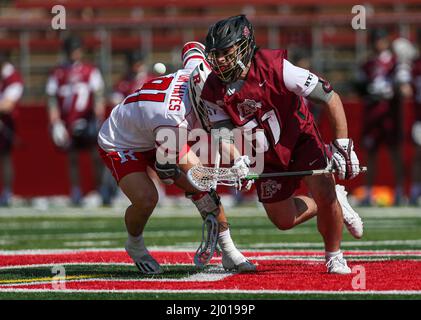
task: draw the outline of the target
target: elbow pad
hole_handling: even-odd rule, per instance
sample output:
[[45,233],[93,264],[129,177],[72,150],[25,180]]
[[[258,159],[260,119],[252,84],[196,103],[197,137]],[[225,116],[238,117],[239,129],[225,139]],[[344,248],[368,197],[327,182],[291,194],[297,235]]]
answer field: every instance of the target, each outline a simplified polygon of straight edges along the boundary
[[318,103],[322,102],[327,103],[328,103],[334,93],[334,91],[330,83],[322,78],[319,77],[319,78],[318,82],[313,90],[308,96],[307,98],[312,101]]
[[168,163],[162,164],[158,162],[155,162],[155,169],[158,176],[164,184],[173,184],[177,178],[181,175],[181,172],[179,168],[176,164],[172,164]]

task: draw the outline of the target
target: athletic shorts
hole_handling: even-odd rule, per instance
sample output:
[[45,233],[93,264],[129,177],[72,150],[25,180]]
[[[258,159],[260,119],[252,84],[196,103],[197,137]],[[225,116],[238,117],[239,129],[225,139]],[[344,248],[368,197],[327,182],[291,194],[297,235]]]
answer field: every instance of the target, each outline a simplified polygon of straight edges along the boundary
[[362,137],[362,144],[367,151],[375,152],[382,144],[389,147],[394,146],[399,146],[402,142],[403,139],[402,116],[401,108],[398,100],[392,99],[394,100],[385,100],[375,103],[365,105],[364,113]]
[[69,131],[71,139],[71,144],[70,148],[73,150],[88,150],[95,147],[97,143],[98,129],[99,131],[98,125],[99,125],[95,118],[92,117],[87,119],[79,119],[73,122],[70,126]]
[[156,149],[144,152],[136,152],[132,150],[127,150],[116,152],[117,151],[109,152],[105,152],[102,148],[98,147],[99,153],[105,164],[111,172],[117,183],[125,176],[131,173],[138,172],[146,172],[146,168],[148,167],[154,168],[155,161],[156,155]]
[[[317,128],[314,127],[310,132],[302,134],[296,146],[293,150],[289,166],[287,171],[300,171],[322,169],[326,168],[330,156],[328,148],[326,147],[319,134]],[[292,196],[300,187],[302,177],[275,177],[271,178],[258,179],[255,183],[259,201],[263,203],[271,203],[285,200]],[[265,163],[264,173],[281,172],[285,171],[281,166],[273,161],[269,163]],[[266,152],[272,152],[270,150]]]
[[9,154],[12,150],[14,141],[15,133],[14,122],[10,116],[0,114],[0,153],[5,154]]

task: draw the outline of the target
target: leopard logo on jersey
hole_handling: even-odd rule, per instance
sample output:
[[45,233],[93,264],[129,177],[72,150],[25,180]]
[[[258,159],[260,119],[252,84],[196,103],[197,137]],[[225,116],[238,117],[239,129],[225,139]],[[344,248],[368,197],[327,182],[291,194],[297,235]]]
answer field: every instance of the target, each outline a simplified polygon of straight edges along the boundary
[[282,188],[282,184],[274,180],[267,180],[267,181],[262,183],[261,186],[261,199],[269,199],[273,197],[273,195],[277,193]]
[[249,99],[245,99],[244,102],[237,104],[237,108],[239,112],[240,119],[243,120],[245,119],[256,112],[256,111],[262,107],[262,103],[260,102],[256,102],[255,100]]

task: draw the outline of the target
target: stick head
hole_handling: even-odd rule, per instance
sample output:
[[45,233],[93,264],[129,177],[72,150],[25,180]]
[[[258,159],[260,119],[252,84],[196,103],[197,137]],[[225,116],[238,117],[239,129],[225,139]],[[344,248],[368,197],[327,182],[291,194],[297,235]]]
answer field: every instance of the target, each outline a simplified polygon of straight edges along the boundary
[[237,186],[239,181],[239,177],[237,172],[231,168],[214,168],[197,165],[191,168],[187,173],[187,177],[190,183],[196,188],[201,191],[208,191],[212,188],[214,188],[216,184],[220,185],[233,186]]
[[211,173],[211,168],[209,168],[197,165],[188,170],[187,175],[187,177],[190,183],[197,189],[201,191],[210,191],[211,189],[215,184],[215,178]]

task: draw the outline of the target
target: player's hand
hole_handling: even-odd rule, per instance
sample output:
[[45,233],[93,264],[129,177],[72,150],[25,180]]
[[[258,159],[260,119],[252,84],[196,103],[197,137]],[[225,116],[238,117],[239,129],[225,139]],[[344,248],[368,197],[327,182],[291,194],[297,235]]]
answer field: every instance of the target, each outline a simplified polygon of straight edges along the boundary
[[353,143],[352,139],[343,138],[334,140],[331,144],[332,152],[333,153],[332,158],[333,167],[338,171],[338,175],[339,179],[351,179],[355,177],[359,174],[360,170],[359,165],[359,161],[357,156],[353,149]]
[[249,191],[253,185],[255,181],[256,180],[252,180],[240,179],[239,180],[235,187],[236,187],[236,189],[240,191],[242,190]]
[[239,156],[239,157],[235,159],[232,169],[236,170],[237,173],[239,178],[242,179],[246,177],[248,175],[249,171],[250,163],[251,163],[249,157],[246,155],[242,156]]
[[57,147],[63,148],[67,148],[70,144],[70,138],[67,130],[62,121],[55,121],[52,125],[51,129],[51,133],[52,139],[54,143]]
[[421,146],[421,121],[417,121],[413,124],[412,129],[412,137],[414,142],[419,146]]

